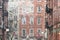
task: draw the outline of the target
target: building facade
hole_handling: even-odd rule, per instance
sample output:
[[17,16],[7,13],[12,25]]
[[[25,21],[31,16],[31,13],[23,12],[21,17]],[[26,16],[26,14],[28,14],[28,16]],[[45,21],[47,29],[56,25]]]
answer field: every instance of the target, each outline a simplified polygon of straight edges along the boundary
[[[44,36],[45,28],[45,10],[46,4],[46,0],[20,0],[20,9],[19,14],[20,12],[19,16],[20,20],[19,25],[20,29],[19,27],[19,34],[20,38],[24,39],[27,40],[29,38],[32,39],[37,38],[35,37],[39,38],[39,36],[42,37],[40,36]],[[39,39],[44,39],[44,37],[43,37]],[[27,38],[27,39],[26,39],[26,38]]]
[[8,18],[8,14],[7,9],[8,0],[0,0],[0,39],[2,40],[6,40],[7,36],[6,35],[6,31],[5,31],[8,26],[8,21],[7,23]]
[[8,9],[7,9],[9,14],[8,15],[8,25],[10,29],[8,30],[10,30],[9,34],[10,32],[9,36],[10,34],[9,39],[10,40],[20,40],[18,39],[19,35],[18,37],[19,30],[18,32],[19,26],[18,19],[19,21],[18,17],[19,19],[19,14],[18,10],[19,6],[18,5],[19,1],[17,0],[9,0],[8,5]]
[[2,0],[0,0],[0,39],[2,39],[2,28],[1,30],[2,24]]
[[53,30],[55,30],[55,32],[53,32],[53,40],[60,40],[59,36],[60,38],[60,0],[56,0],[54,2],[54,4],[53,8],[54,6],[53,11],[53,24],[56,24],[53,26]]
[[[60,7],[59,9],[60,5],[60,0],[47,0],[48,9],[50,9],[51,11],[52,12],[48,11],[46,15],[48,17],[46,17],[48,20],[48,25],[50,26],[49,29],[48,36],[48,40],[60,40],[60,37],[59,39],[60,35],[59,32],[60,32],[59,28],[60,29],[59,23],[60,25],[60,11],[59,13]],[[53,24],[52,25],[52,26],[49,25]],[[52,9],[53,10],[51,10],[51,9]],[[53,35],[53,36],[52,37],[52,35]],[[59,36],[58,36],[58,35],[59,35]]]

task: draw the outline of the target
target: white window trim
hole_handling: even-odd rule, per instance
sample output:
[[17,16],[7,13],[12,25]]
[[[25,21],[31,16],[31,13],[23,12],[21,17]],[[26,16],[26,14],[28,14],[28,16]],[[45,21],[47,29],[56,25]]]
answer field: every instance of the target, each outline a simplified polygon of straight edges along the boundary
[[[42,9],[41,6],[37,6],[37,13],[40,14]],[[40,11],[38,11],[38,7],[40,7]]]
[[[23,35],[23,31],[24,29],[26,33],[26,29],[24,28],[23,27],[21,31],[22,35],[20,36],[25,36]],[[26,37],[26,34],[25,35]]]
[[[34,36],[34,29],[32,27],[30,30],[29,28],[29,36]],[[30,34],[31,30],[33,30],[33,33],[31,33]]]
[[26,13],[33,13],[34,11],[34,6],[31,2],[30,5],[29,4],[26,8]]
[[[38,28],[37,30],[37,34],[39,29],[41,33],[41,28]],[[40,32],[39,34],[41,34]]]
[[23,22],[24,20],[26,25],[26,17],[22,17],[22,24],[24,24]]
[[[30,17],[30,24],[33,25],[34,23],[34,17]],[[33,21],[33,24],[31,24],[31,21]]]
[[31,6],[30,9],[30,10],[33,14],[34,10],[34,6]]

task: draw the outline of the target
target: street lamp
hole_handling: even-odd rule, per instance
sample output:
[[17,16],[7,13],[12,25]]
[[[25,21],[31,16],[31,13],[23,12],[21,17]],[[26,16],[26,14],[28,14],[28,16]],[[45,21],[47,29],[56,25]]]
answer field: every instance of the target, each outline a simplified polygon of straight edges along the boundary
[[7,36],[7,40],[9,40],[9,28],[6,29]]
[[29,40],[29,35],[27,35],[27,40]]
[[41,34],[42,32],[42,40],[44,40],[44,32],[42,30]]
[[9,29],[7,27],[6,32],[9,32]]

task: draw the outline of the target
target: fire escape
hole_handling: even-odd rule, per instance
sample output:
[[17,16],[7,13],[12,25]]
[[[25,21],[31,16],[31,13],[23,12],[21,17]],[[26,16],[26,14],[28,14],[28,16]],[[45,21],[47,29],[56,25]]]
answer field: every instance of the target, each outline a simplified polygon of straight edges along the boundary
[[46,22],[46,25],[45,27],[49,30],[48,33],[48,40],[52,40],[53,31],[52,33],[53,29],[53,7],[52,6],[54,5],[50,5],[51,0],[47,0],[48,3],[49,1],[49,5],[47,2],[46,7],[46,12],[47,16],[46,14],[47,18],[45,18],[46,20],[45,24]]

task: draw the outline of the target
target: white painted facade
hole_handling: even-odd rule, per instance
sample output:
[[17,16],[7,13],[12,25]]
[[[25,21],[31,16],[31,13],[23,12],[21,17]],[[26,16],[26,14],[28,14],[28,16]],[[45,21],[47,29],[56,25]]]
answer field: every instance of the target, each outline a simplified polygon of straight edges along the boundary
[[[21,0],[20,4],[21,8],[20,6],[21,12],[23,14],[33,13],[34,11],[34,6],[33,2],[32,4],[33,0]],[[28,2],[27,3],[27,1],[28,1]]]
[[[7,8],[8,12],[8,25],[10,20],[11,21],[12,19],[12,24],[10,23],[13,29],[11,30],[14,31],[10,34],[14,36],[13,37],[12,39],[14,40],[19,40],[19,18],[18,20],[19,16],[19,0],[9,0],[8,5],[8,10]],[[10,26],[9,24],[8,26]],[[13,34],[13,33],[14,33],[15,34]],[[18,39],[16,39],[16,38],[17,38]]]

